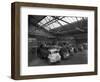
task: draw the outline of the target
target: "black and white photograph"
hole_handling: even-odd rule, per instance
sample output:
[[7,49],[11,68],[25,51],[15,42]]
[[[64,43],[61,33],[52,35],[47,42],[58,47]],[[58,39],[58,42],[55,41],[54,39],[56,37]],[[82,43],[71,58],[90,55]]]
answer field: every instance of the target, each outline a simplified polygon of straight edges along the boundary
[[42,66],[66,65],[70,65],[87,64],[88,62],[88,17],[74,16],[59,16],[41,15],[28,15],[28,66]]
[[12,44],[11,65],[11,74],[13,79],[33,79],[44,78],[65,77],[74,76],[93,75],[97,75],[97,47],[97,19],[97,7],[90,6],[68,5],[47,4],[37,3],[18,2],[14,2],[13,4],[12,2],[12,25],[11,30],[12,40]]

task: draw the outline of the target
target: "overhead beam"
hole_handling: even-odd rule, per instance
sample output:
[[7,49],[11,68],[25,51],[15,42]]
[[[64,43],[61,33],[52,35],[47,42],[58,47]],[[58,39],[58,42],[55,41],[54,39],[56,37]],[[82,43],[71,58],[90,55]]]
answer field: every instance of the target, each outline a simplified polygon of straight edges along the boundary
[[[56,16],[50,16],[54,18],[41,26],[49,25],[57,21],[59,19],[55,20],[54,17]],[[61,20],[63,18],[62,16]]]
[[64,20],[57,17],[55,17],[55,18],[64,22],[68,24],[71,24],[69,22],[65,21]]
[[53,16],[52,16],[58,23],[59,24],[62,26],[64,26],[57,20],[59,19],[57,19]]
[[37,20],[38,19],[33,16],[30,16],[34,19],[38,21],[36,22],[38,23],[43,19],[47,16],[41,16],[43,17],[39,20]]

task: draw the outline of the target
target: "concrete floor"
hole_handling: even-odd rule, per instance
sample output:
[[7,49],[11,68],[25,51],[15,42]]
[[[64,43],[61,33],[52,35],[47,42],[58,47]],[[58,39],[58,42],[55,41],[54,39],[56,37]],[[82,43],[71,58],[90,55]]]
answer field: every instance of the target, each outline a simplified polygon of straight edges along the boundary
[[[73,54],[74,55],[69,58],[70,59],[61,60],[61,62],[54,64],[52,65],[67,65],[80,64],[87,64],[88,63],[87,60],[87,56],[88,58],[87,54],[87,50],[84,50],[84,51]],[[47,60],[44,60],[37,57],[34,57],[36,58],[32,58],[34,59],[27,64],[30,66],[45,66],[50,65]]]

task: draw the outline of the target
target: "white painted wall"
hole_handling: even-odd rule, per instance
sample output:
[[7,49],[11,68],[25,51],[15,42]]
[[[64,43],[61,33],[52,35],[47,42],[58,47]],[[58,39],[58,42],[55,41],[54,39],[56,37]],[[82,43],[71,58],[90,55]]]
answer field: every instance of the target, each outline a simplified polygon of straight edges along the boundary
[[[59,4],[78,5],[94,6],[98,6],[98,22],[100,22],[100,0],[1,0],[0,3],[0,82],[17,82],[14,80],[10,79],[10,73],[11,67],[10,69],[11,63],[11,2],[18,1],[30,2],[45,3]],[[68,81],[66,82],[87,82],[91,81],[96,82],[100,82],[100,70],[99,71],[99,72],[97,76],[93,75],[95,76],[87,76],[71,77],[56,78],[48,79],[44,79],[32,80],[28,80],[30,82],[50,82],[55,81],[64,82]],[[98,62],[100,62],[100,50],[97,51],[99,51],[98,54]],[[98,34],[99,36],[100,34],[100,29],[98,28]],[[98,43],[99,47],[98,45],[98,49],[100,49],[100,43]],[[100,36],[98,39],[98,42],[100,42]],[[21,82],[27,82],[27,80],[24,80]],[[100,67],[100,63],[98,67],[99,67],[98,69],[100,69]],[[100,26],[98,23],[98,27],[99,27]]]

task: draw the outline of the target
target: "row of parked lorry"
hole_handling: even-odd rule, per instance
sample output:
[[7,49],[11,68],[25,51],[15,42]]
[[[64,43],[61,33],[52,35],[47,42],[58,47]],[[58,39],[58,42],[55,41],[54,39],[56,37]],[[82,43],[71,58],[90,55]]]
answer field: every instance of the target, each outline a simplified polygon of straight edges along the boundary
[[64,45],[62,47],[58,46],[50,47],[45,47],[44,45],[40,45],[37,49],[37,56],[42,59],[46,59],[50,64],[54,63],[59,62],[62,60],[67,59],[74,55],[76,55],[74,54],[80,51],[84,50],[84,46],[81,46],[77,48],[73,47],[68,47]]

